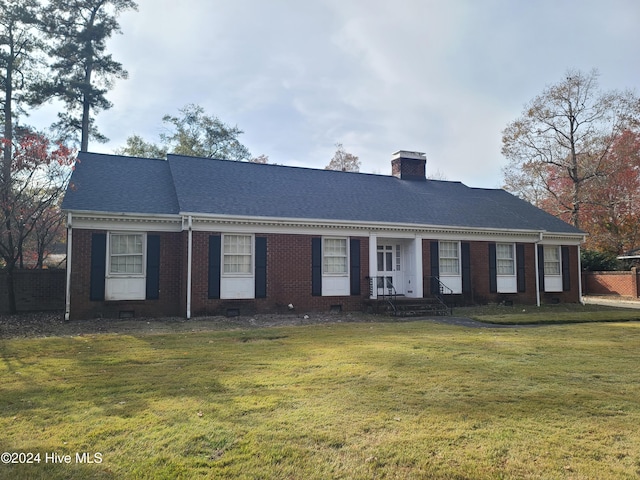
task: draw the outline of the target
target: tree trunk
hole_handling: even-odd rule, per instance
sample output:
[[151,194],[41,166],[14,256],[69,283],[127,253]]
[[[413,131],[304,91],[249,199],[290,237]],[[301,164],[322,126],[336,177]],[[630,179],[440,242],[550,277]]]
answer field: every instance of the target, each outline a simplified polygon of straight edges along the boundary
[[3,156],[2,175],[3,187],[8,188],[11,182],[12,147],[12,132],[13,128],[12,121],[12,63],[7,66],[5,93],[3,113],[4,117],[4,127],[3,136],[4,140],[2,148],[3,148]]
[[81,127],[81,146],[80,151],[84,152],[88,151],[89,132],[90,114],[90,108],[88,96],[86,93],[83,102],[82,124]]

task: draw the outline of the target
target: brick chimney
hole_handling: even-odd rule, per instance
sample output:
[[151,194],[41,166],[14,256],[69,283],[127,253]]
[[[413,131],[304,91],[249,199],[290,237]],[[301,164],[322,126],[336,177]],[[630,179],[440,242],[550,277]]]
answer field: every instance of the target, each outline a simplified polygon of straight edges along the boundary
[[426,157],[425,153],[419,152],[403,151],[401,150],[394,153],[392,159],[392,175],[403,180],[409,180],[426,181]]

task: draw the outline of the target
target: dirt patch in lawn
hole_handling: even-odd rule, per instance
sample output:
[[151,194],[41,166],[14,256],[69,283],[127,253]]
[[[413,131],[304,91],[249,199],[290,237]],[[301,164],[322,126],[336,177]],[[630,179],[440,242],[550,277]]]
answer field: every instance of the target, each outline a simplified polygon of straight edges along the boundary
[[358,313],[263,314],[251,316],[226,317],[222,316],[199,317],[188,319],[173,317],[166,318],[98,319],[65,321],[62,312],[34,312],[14,315],[0,315],[0,338],[64,336],[86,335],[104,333],[132,334],[136,333],[151,334],[155,333],[194,332],[230,329],[236,328],[241,329],[343,322],[366,322],[389,321],[390,317]]

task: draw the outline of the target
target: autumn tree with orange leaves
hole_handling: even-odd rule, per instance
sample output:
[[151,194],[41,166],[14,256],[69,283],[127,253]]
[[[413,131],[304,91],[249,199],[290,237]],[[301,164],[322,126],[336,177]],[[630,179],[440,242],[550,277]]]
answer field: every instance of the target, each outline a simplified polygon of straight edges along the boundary
[[635,225],[640,217],[638,198],[638,135],[640,131],[640,98],[632,91],[601,91],[598,84],[599,73],[595,70],[587,74],[579,71],[568,71],[564,80],[548,87],[528,104],[519,118],[509,124],[503,132],[503,155],[510,161],[503,169],[505,189],[579,228],[589,233],[586,248],[617,253],[640,245]]
[[62,215],[58,207],[67,186],[75,156],[75,152],[61,145],[52,146],[50,141],[42,135],[33,133],[22,133],[14,142],[4,139],[2,143],[2,150],[12,149],[10,175],[3,175],[0,184],[0,261],[3,265],[7,277],[9,304],[9,308],[12,313],[16,311],[16,302],[13,275],[16,269],[22,267],[25,254],[25,247],[30,244],[35,247],[35,254],[40,264],[48,243],[55,237],[56,231],[60,229],[63,221]]

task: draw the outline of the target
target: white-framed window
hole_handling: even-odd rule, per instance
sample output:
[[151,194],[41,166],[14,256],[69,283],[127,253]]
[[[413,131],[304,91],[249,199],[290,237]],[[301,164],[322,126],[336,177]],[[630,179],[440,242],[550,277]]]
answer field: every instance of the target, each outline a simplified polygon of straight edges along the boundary
[[222,275],[231,276],[253,276],[253,258],[254,246],[253,235],[233,234],[223,234],[222,257],[222,265],[223,263]]
[[496,258],[497,276],[513,276],[516,274],[515,257],[515,249],[513,244],[496,244]]
[[561,255],[559,246],[544,246],[544,270],[545,276],[549,275],[553,276],[557,276],[561,275]]
[[440,275],[460,275],[460,255],[459,242],[441,241],[439,244],[439,267]]
[[144,275],[145,265],[144,259],[145,253],[145,247],[144,234],[140,233],[110,233],[109,238],[108,271],[109,275]]
[[105,285],[105,300],[109,301],[124,300],[145,300],[146,270],[146,234],[138,232],[110,232],[107,236],[107,263]]
[[347,238],[332,238],[328,237],[323,239],[323,274],[330,275],[344,276],[348,275],[348,257]]
[[516,259],[515,248],[515,244],[502,244],[498,243],[496,246],[496,272],[497,276],[496,280],[497,292],[502,293],[517,293]]
[[562,273],[562,262],[561,247],[553,245],[545,245],[543,249],[544,261],[544,290],[547,292],[561,292],[563,288]]

